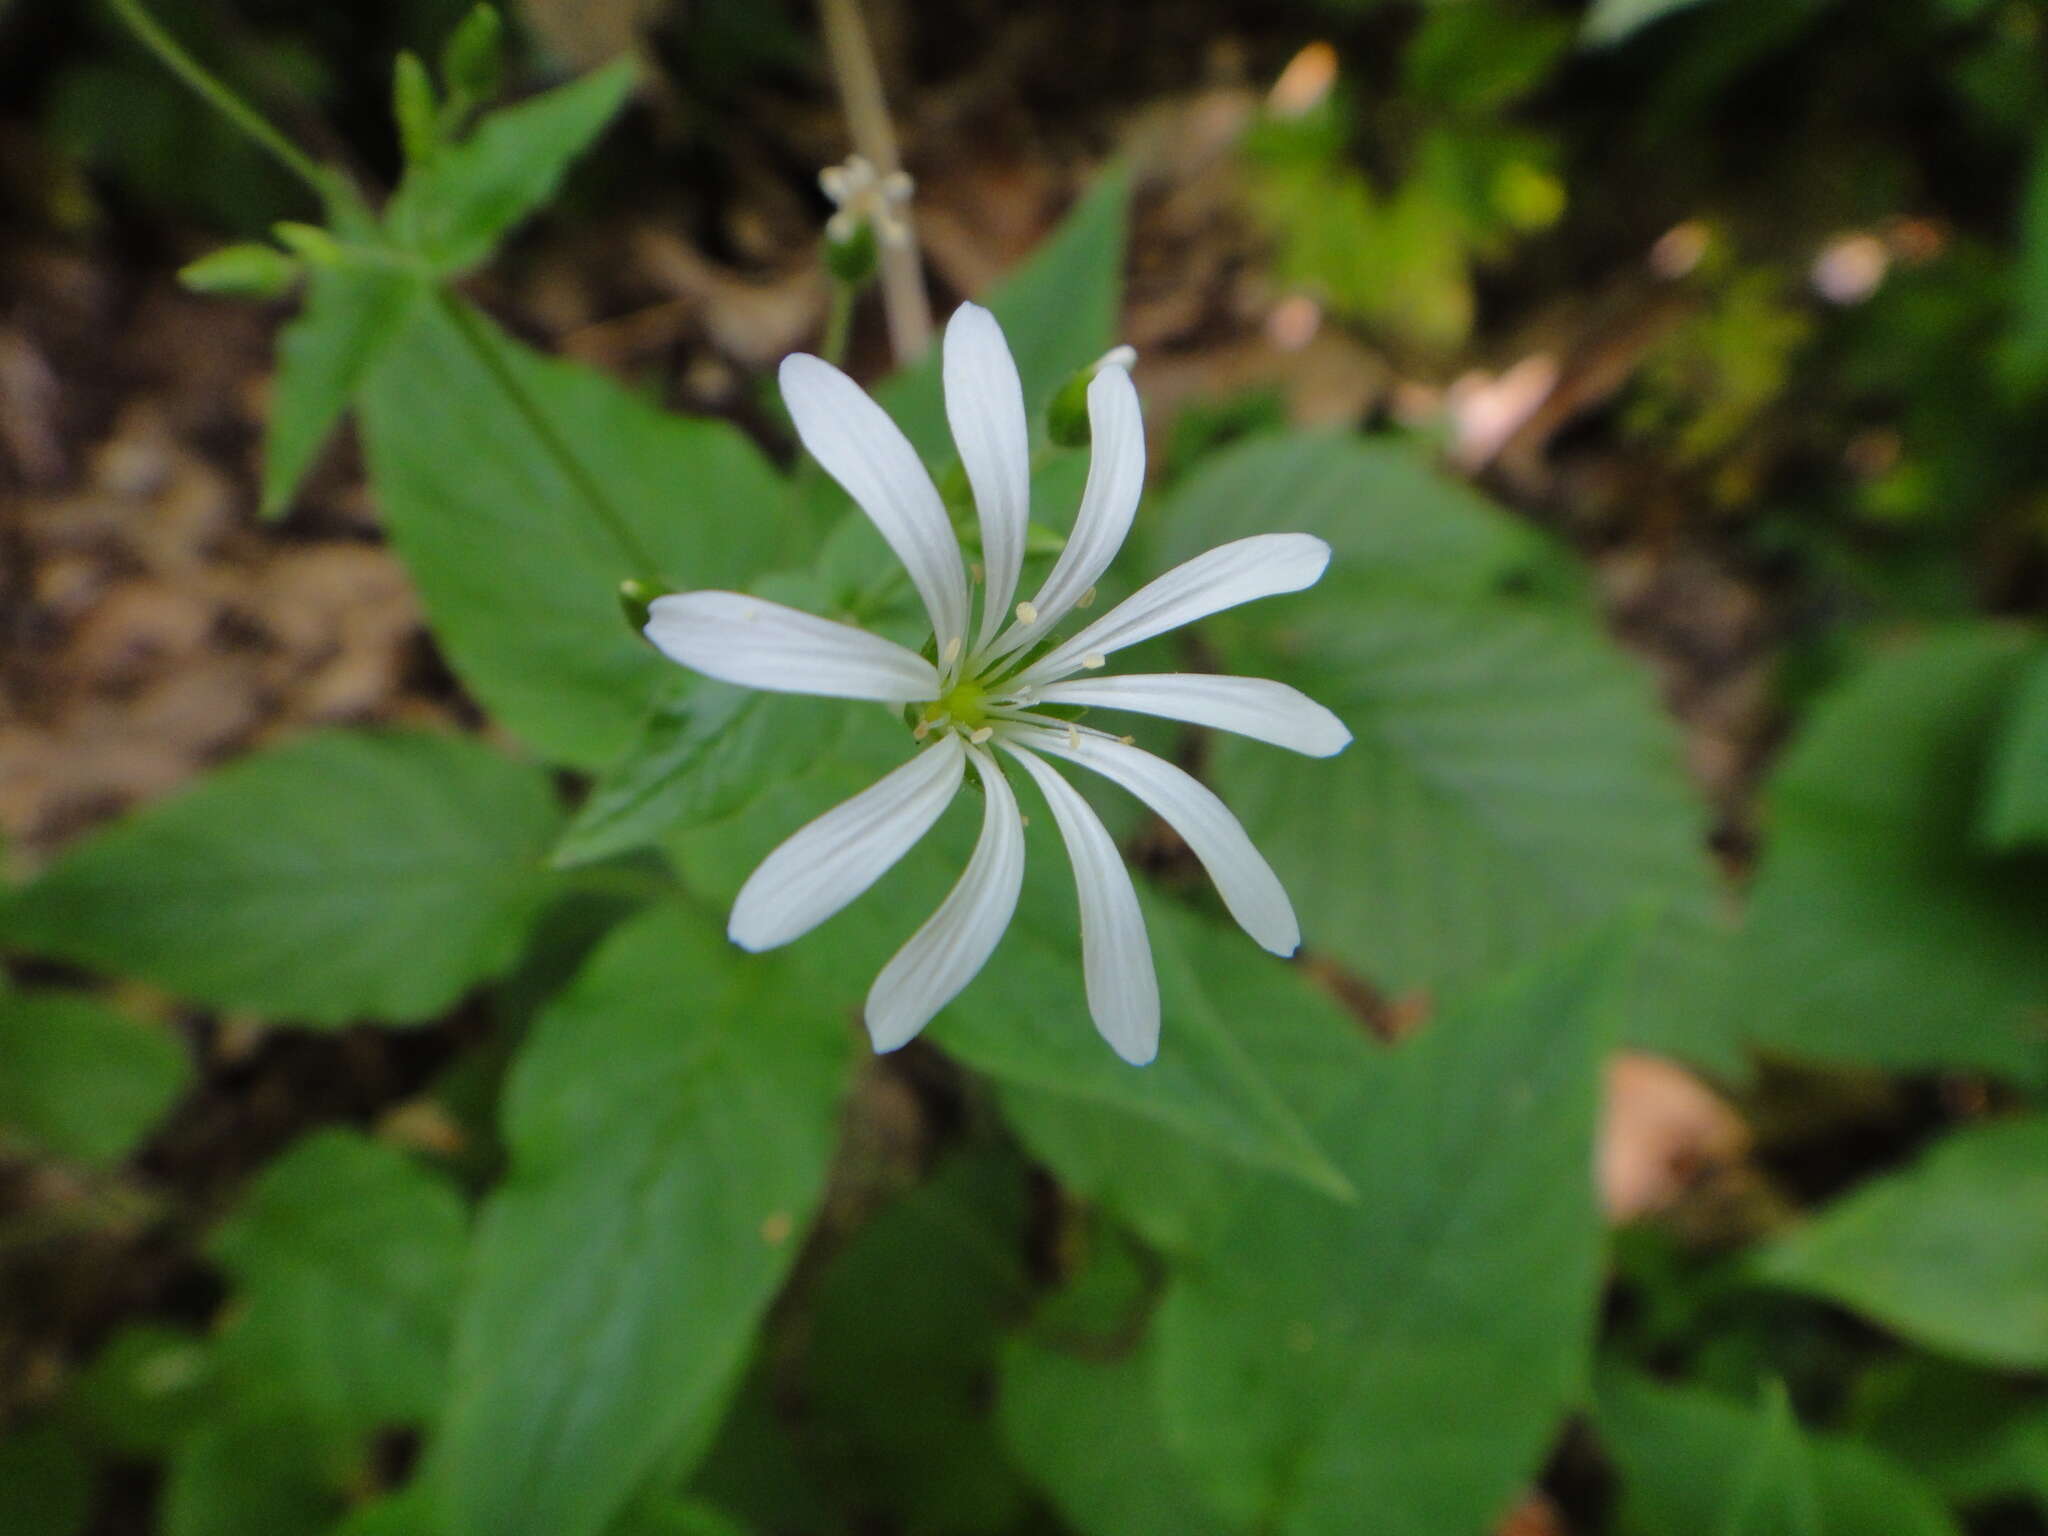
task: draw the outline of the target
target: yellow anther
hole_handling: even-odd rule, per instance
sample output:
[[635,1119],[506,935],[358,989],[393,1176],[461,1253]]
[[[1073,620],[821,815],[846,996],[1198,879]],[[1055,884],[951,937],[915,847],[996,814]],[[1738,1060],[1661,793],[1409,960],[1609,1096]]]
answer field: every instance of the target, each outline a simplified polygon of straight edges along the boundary
[[1075,606],[1079,609],[1087,609],[1093,605],[1097,596],[1097,588],[1091,585],[1078,600]]
[[993,727],[985,725],[971,732],[968,739],[973,745],[980,745],[985,743],[993,737],[994,733]]
[[1088,670],[1098,670],[1106,665],[1106,657],[1101,652],[1091,652],[1084,655],[1080,661],[1081,667]]
[[1036,623],[1039,615],[1034,605],[1029,602],[1021,602],[1016,605],[1015,613],[1019,622],[1028,625]]

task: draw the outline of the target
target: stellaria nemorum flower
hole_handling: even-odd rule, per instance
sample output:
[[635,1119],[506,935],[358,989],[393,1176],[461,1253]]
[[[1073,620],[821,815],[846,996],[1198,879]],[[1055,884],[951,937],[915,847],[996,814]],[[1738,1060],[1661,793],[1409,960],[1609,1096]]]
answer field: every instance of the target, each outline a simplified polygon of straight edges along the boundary
[[982,830],[963,875],[937,910],[884,967],[869,992],[864,1017],[877,1051],[903,1046],[980,971],[1012,920],[1026,859],[1023,818],[997,753],[1021,767],[1048,804],[1075,870],[1087,1001],[1099,1031],[1122,1058],[1139,1065],[1156,1055],[1161,1009],[1145,926],[1133,883],[1103,822],[1048,759],[1082,765],[1128,790],[1172,826],[1208,873],[1230,914],[1260,946],[1284,957],[1299,947],[1298,923],[1281,883],[1222,800],[1188,773],[1118,736],[1046,711],[1063,708],[1135,711],[1230,731],[1314,756],[1340,752],[1351,734],[1331,712],[1279,681],[1188,673],[1099,676],[1112,653],[1242,602],[1310,587],[1327,567],[1329,546],[1306,533],[1262,534],[1224,544],[1174,568],[1063,640],[1054,630],[1086,604],[1127,535],[1142,491],[1146,457],[1139,403],[1122,352],[1103,360],[1085,389],[1093,458],[1072,533],[1035,595],[1012,606],[1024,564],[1030,488],[1029,433],[1019,374],[993,315],[970,303],[955,312],[943,341],[946,414],[977,505],[982,551],[979,612],[960,545],[935,485],[902,431],[848,376],[816,356],[792,355],[780,367],[782,394],[804,445],[872,520],[905,568],[933,627],[931,657],[857,628],[741,593],[697,590],[654,600],[645,633],[667,656],[707,676],[756,689],[867,700],[905,708],[915,749],[905,764],[787,838],[753,873],[736,898],[727,931],[734,942],[756,952],[794,941],[861,895],[927,833],[972,772],[984,790]]

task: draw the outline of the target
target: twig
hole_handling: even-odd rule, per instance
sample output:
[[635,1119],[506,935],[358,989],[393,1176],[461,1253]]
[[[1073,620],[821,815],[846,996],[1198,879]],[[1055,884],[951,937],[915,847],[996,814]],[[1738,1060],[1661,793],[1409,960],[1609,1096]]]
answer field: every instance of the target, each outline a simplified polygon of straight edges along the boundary
[[[872,46],[856,0],[819,0],[827,53],[845,111],[854,148],[874,165],[877,175],[884,178],[901,169],[899,151]],[[881,286],[893,351],[899,366],[908,366],[920,358],[929,347],[932,323],[910,209],[902,210],[906,236],[901,242],[883,242],[879,253]]]

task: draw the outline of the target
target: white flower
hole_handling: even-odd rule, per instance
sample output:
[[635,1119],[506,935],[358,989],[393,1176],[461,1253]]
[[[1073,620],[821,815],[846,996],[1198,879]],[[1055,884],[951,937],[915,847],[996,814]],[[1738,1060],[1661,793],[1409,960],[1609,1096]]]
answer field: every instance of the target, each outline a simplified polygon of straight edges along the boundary
[[828,238],[841,245],[855,237],[863,224],[871,226],[879,243],[899,247],[907,242],[910,230],[902,215],[914,190],[911,177],[900,169],[882,177],[866,157],[855,154],[839,165],[827,167],[818,174],[821,188],[837,209],[825,225]]
[[1143,919],[1131,879],[1099,817],[1046,759],[1081,764],[1127,789],[1173,826],[1210,875],[1231,915],[1268,951],[1289,956],[1299,944],[1298,922],[1279,880],[1219,798],[1182,770],[1112,734],[1045,712],[1061,707],[1134,711],[1224,729],[1318,757],[1342,750],[1351,734],[1331,712],[1278,681],[1179,673],[1097,677],[1111,653],[1241,602],[1311,586],[1327,567],[1329,546],[1308,534],[1263,534],[1220,546],[1170,571],[1062,641],[1052,632],[1091,595],[1127,535],[1143,486],[1146,454],[1138,398],[1120,358],[1098,369],[1087,390],[1093,459],[1071,537],[1034,597],[1011,607],[1023,565],[1029,504],[1030,442],[1019,375],[993,315],[970,303],[955,312],[943,340],[946,413],[979,511],[984,585],[977,617],[962,551],[935,486],[903,433],[851,379],[817,357],[794,354],[780,368],[783,397],[805,446],[864,510],[902,562],[932,622],[934,660],[866,631],[736,592],[699,591],[655,599],[645,634],[669,657],[706,675],[746,687],[914,706],[917,749],[903,766],[795,833],[764,860],[737,896],[727,931],[735,943],[755,952],[791,942],[860,896],[931,828],[972,770],[985,792],[981,835],[965,871],[942,905],[880,972],[867,998],[865,1020],[878,1052],[903,1046],[980,971],[1012,918],[1025,862],[1022,816],[997,751],[1022,768],[1048,803],[1076,873],[1087,1001],[1099,1031],[1124,1060],[1141,1065],[1156,1055],[1160,1003]]

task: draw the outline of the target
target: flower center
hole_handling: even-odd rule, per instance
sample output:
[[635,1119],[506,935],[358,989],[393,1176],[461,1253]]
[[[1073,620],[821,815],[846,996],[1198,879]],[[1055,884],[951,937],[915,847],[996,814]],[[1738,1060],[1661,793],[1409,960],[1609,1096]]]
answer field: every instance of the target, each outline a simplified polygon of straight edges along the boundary
[[976,730],[988,722],[987,690],[978,683],[970,680],[963,680],[923,711],[923,720],[928,723],[945,718],[969,731]]

